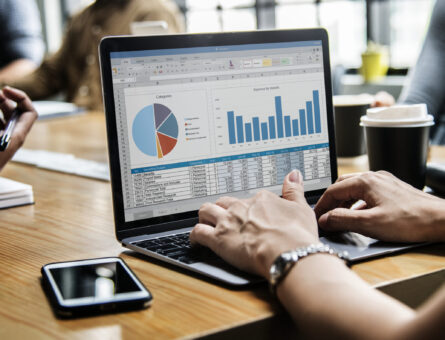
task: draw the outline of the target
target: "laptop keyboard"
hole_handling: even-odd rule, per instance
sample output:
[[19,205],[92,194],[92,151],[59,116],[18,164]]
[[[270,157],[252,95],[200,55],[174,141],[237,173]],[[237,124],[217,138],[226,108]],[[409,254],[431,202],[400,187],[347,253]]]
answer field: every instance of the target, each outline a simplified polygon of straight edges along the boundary
[[189,239],[190,232],[185,232],[187,233],[176,234],[133,243],[134,245],[181,262],[186,264],[190,264],[198,262],[219,262],[223,260],[208,248],[199,246],[191,246]]

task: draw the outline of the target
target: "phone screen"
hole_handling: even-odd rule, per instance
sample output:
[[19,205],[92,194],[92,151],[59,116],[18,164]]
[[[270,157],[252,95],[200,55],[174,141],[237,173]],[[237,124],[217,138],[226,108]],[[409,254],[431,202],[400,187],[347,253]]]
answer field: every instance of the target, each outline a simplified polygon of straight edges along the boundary
[[100,263],[79,265],[66,267],[52,268],[49,271],[58,289],[64,300],[68,300],[86,298],[91,298],[91,300],[113,299],[116,295],[128,293],[141,292],[142,290],[136,283],[129,273],[120,262],[110,262],[106,263]]

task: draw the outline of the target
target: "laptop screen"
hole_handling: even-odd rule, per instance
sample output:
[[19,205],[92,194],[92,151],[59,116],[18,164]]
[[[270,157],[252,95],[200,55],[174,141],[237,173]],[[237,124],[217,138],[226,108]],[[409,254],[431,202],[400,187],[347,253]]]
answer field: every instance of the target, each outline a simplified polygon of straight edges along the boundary
[[125,222],[147,219],[197,210],[205,202],[217,200],[221,196],[249,197],[263,188],[280,194],[284,176],[295,168],[303,172],[305,191],[324,189],[332,182],[329,145],[325,81],[322,44],[321,40],[307,41],[183,48],[177,49],[110,52]]

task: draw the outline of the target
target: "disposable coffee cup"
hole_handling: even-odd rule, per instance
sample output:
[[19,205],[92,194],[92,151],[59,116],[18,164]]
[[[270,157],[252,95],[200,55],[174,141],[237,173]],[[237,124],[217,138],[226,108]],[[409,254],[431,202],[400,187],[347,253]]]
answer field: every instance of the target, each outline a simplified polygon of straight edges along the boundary
[[425,186],[426,164],[429,142],[429,131],[434,122],[433,116],[427,113],[427,108],[425,104],[417,104],[415,105],[399,105],[386,108],[378,108],[368,109],[366,115],[362,116],[361,121],[361,126],[365,127],[365,132],[369,165],[370,170],[374,171],[383,170],[390,172],[400,179],[412,185],[417,188],[421,189]]
[[366,153],[366,147],[363,128],[360,124],[360,119],[367,111],[374,99],[369,95],[364,94],[362,95],[347,95],[333,96],[334,110],[335,136],[337,157],[357,157]]

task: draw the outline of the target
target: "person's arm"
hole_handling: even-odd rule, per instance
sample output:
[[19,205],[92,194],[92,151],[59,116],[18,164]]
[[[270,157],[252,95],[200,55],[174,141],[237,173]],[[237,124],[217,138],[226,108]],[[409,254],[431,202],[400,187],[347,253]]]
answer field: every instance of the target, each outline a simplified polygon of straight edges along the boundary
[[31,60],[25,58],[21,58],[11,62],[7,65],[0,69],[0,82],[4,83],[8,83],[13,81],[30,73],[35,69],[37,65]]
[[13,131],[11,139],[5,151],[0,152],[0,171],[23,144],[27,135],[29,132],[34,122],[37,118],[37,114],[28,96],[23,92],[19,90],[7,87],[0,91],[0,109],[3,113],[4,121],[0,121],[0,129],[4,129],[15,107],[19,110],[20,114]]
[[76,45],[76,40],[75,33],[73,29],[78,21],[81,14],[78,14],[71,19],[69,23],[61,46],[56,53],[45,58],[41,65],[33,72],[23,77],[7,83],[5,84],[12,87],[17,88],[25,92],[33,100],[40,100],[56,94],[66,89],[66,87],[69,82],[67,74],[67,66],[71,61],[72,50]]
[[[442,339],[445,334],[442,318],[445,311],[445,299],[443,293],[418,313],[397,301],[373,289],[347,268],[345,264],[333,255],[317,254],[302,259],[295,265],[277,288],[278,297],[295,321],[300,332],[310,338],[323,339],[411,339],[419,338],[419,334],[428,334],[430,339]],[[192,231],[190,238],[192,243],[198,243],[209,247],[228,262],[242,269],[269,278],[269,268],[278,255],[285,251],[314,244],[319,242],[315,214],[305,201],[301,174],[294,171],[285,178],[283,188],[283,199],[269,192],[262,192],[250,199],[222,198],[214,204],[207,203],[202,206],[199,212],[199,222]]]
[[426,103],[430,114],[435,115],[437,125],[438,116],[443,113],[445,101],[445,37],[444,33],[445,29],[445,1],[437,1],[432,13],[430,25],[421,53],[413,70],[410,79],[409,85],[405,87],[399,99],[399,102],[409,104]]
[[44,51],[44,46],[41,34],[41,26],[39,13],[35,1],[29,0],[23,1],[3,1],[0,5],[0,40],[2,47],[2,53],[0,57],[0,62],[4,65],[0,70],[0,82],[5,83],[21,77],[29,73],[39,65],[42,59]]
[[[337,182],[329,187],[322,196],[315,207],[315,211],[317,215],[319,224],[322,229],[333,231],[354,231],[380,240],[402,242],[445,241],[445,200],[436,197],[419,190],[400,180],[388,172],[380,171],[345,175],[340,177]],[[348,209],[359,200],[363,200],[361,209]]]
[[33,100],[42,100],[63,90],[66,83],[66,73],[62,63],[64,53],[63,46],[55,55],[47,57],[39,67],[29,74],[20,78],[3,83],[12,87],[17,88],[28,94],[29,97]]
[[345,266],[342,261],[331,255],[312,255],[297,263],[278,288],[277,292],[280,300],[296,322],[298,330],[310,338],[319,339],[350,339],[371,340],[376,339],[387,340],[443,339],[445,335],[445,327],[442,319],[445,314],[445,290],[441,290],[438,296],[432,299],[417,312],[411,309],[377,290],[373,289]]

